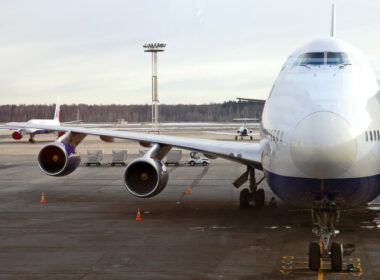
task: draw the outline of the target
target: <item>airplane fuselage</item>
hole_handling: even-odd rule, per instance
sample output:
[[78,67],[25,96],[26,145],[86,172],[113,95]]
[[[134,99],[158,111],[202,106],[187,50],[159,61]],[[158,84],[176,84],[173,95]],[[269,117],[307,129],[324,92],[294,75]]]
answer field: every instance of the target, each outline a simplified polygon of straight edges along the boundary
[[[32,119],[27,122],[28,124],[45,125],[53,125],[60,126],[60,124],[59,120],[55,119]],[[26,133],[31,134],[38,134],[49,133],[53,132],[53,131],[37,129],[30,128],[26,128]]]
[[248,130],[247,128],[243,126],[244,127],[240,127],[237,131],[238,134],[239,132],[240,136],[248,136]]
[[379,86],[375,77],[365,58],[355,47],[334,38],[327,38],[313,41],[297,50],[288,58],[275,83],[264,108],[262,120],[262,143],[263,147],[262,164],[269,186],[282,199],[299,207],[312,207],[319,201],[326,199],[335,203],[340,208],[349,208],[358,206],[373,200],[380,192],[380,97]]

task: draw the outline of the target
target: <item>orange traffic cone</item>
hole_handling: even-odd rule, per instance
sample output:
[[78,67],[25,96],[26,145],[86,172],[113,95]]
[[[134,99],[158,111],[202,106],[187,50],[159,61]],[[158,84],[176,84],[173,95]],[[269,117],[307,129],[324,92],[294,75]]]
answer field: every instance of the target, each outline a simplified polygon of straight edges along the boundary
[[187,191],[187,194],[191,195],[190,194],[192,193],[191,186],[190,184],[189,187]]
[[138,208],[136,219],[138,221],[142,220],[141,219],[140,209]]
[[41,201],[41,203],[45,203],[46,202],[45,199],[44,192],[42,192]]

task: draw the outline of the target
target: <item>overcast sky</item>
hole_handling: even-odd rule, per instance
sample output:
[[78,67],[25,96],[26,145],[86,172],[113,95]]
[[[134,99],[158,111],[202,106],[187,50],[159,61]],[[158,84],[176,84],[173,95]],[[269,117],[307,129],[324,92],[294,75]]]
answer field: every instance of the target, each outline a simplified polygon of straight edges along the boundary
[[[286,57],[300,45],[313,38],[329,35],[332,0],[247,0],[231,1],[215,0],[193,1],[172,0],[168,1],[154,0],[135,1],[119,0],[98,1],[94,0],[23,0],[0,0],[0,104],[53,104],[58,94],[61,98],[61,103],[114,104],[143,104],[151,102],[151,56],[143,51],[142,44],[149,42],[167,42],[166,52],[158,54],[159,98],[162,104],[198,104],[231,100],[238,96],[254,98],[266,98],[273,83]],[[380,0],[336,0],[337,26],[336,37],[354,44],[367,56],[376,73],[380,78]]]

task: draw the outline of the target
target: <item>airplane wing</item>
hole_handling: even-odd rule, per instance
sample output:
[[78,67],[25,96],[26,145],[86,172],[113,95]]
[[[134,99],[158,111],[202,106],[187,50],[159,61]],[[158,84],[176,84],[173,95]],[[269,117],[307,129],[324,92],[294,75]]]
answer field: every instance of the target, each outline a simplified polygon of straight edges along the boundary
[[[201,131],[204,133],[214,134],[225,135],[236,136],[240,136],[238,137],[242,136],[241,134],[237,133],[220,132],[214,131]],[[261,134],[259,133],[250,133],[245,136],[258,136]]]
[[206,155],[223,158],[260,169],[262,169],[261,161],[262,147],[259,143],[247,143],[202,139],[173,136],[148,134],[131,132],[107,130],[101,129],[92,129],[77,127],[67,127],[47,125],[42,125],[22,123],[11,123],[13,122],[5,124],[10,127],[42,129],[68,132],[80,134],[84,136],[89,135],[95,135],[99,136],[103,139],[112,138],[127,139],[137,141],[143,144],[151,143],[155,143],[172,147],[176,147],[199,152],[205,153]]
[[237,136],[241,136],[241,134],[237,133],[220,132],[214,131],[201,131],[204,133],[215,134],[224,135]]
[[103,128],[114,127],[114,124],[99,124],[93,123],[89,124],[83,123],[75,123],[77,122],[70,123],[70,122],[68,123],[64,122],[66,123],[61,123],[60,122],[61,126],[67,127],[65,126],[70,125],[77,127],[90,128]]
[[246,98],[238,97],[236,98],[240,101],[246,101],[250,102],[263,103],[263,104],[267,101],[263,99],[262,99]]
[[62,124],[79,124],[83,121],[81,120],[74,120],[76,121],[62,122],[60,123]]
[[253,121],[257,122],[261,121],[257,118],[236,118],[232,120],[237,121]]

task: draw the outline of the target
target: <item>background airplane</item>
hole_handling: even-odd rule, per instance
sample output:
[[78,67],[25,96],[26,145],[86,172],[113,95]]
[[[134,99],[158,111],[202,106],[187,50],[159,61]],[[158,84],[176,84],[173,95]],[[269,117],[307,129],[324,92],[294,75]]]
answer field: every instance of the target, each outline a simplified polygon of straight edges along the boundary
[[31,143],[35,143],[35,139],[33,138],[38,134],[57,133],[59,138],[61,136],[65,133],[64,132],[60,132],[57,130],[53,130],[33,128],[33,125],[48,125],[59,126],[62,124],[74,124],[82,121],[79,120],[70,122],[60,123],[59,119],[60,109],[60,101],[59,97],[57,97],[57,101],[55,109],[55,111],[53,119],[32,119],[27,122],[27,124],[32,125],[32,127],[26,128],[19,128],[15,131],[12,133],[11,137],[15,140],[20,140],[22,139],[24,134],[28,134],[29,136],[29,142]]
[[235,140],[238,140],[238,137],[241,137],[242,141],[244,137],[250,137],[250,140],[253,140],[253,136],[257,136],[261,134],[259,133],[253,133],[251,129],[250,131],[247,127],[247,121],[258,121],[258,119],[244,118],[237,118],[239,119],[234,119],[234,121],[244,121],[242,126],[237,129],[236,132],[237,133],[220,132],[214,131],[204,131],[202,132],[212,134],[229,135],[234,136]]
[[314,226],[313,232],[318,238],[318,242],[309,242],[309,268],[318,271],[321,266],[321,259],[331,261],[332,271],[341,271],[343,264],[343,244],[330,241],[340,232],[335,228],[342,210],[358,207],[364,205],[373,200],[380,194],[380,113],[380,89],[375,76],[365,57],[356,47],[334,37],[335,30],[333,10],[331,37],[316,39],[300,47],[289,56],[280,72],[265,104],[262,118],[260,143],[248,143],[191,138],[83,128],[13,123],[6,124],[15,127],[62,131],[66,133],[54,142],[50,143],[43,147],[38,156],[39,168],[46,174],[52,176],[65,176],[76,170],[80,164],[80,156],[76,148],[87,135],[96,135],[102,138],[117,138],[133,140],[150,149],[145,155],[130,162],[124,171],[123,178],[126,189],[136,197],[146,198],[158,195],[167,185],[169,175],[165,166],[161,161],[172,147],[176,147],[201,152],[209,158],[219,157],[245,165],[248,169],[232,183],[238,188],[249,180],[249,187],[242,190],[240,194],[240,206],[247,207],[252,200],[259,207],[263,207],[265,200],[265,191],[258,186],[263,179],[256,180],[255,169],[263,170],[268,185],[278,197],[294,206],[311,209],[312,219]]

